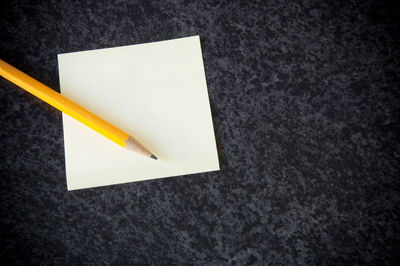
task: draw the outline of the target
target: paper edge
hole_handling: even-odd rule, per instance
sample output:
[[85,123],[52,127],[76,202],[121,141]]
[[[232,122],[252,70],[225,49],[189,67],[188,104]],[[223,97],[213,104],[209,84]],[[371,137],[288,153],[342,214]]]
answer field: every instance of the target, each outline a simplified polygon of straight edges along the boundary
[[181,37],[172,39],[157,41],[143,43],[139,43],[130,45],[114,46],[115,47],[100,48],[87,50],[81,51],[76,51],[61,53],[57,54],[57,57],[60,58],[60,56],[74,54],[80,54],[89,53],[95,51],[102,51],[115,49],[122,48],[128,48],[128,47],[148,45],[161,43],[164,42],[169,42],[177,40],[192,38],[198,37],[198,38],[200,42],[200,35],[192,35],[194,36]]
[[154,178],[144,179],[133,181],[129,181],[117,183],[100,185],[84,187],[80,187],[72,188],[67,186],[68,191],[74,191],[78,190],[95,188],[111,186],[117,185],[134,183],[150,181],[154,180],[158,180],[168,178],[184,176],[198,174],[214,172],[220,171],[220,168],[218,164],[218,167],[215,169],[203,170],[196,172],[184,174],[171,175],[165,176],[161,176]]

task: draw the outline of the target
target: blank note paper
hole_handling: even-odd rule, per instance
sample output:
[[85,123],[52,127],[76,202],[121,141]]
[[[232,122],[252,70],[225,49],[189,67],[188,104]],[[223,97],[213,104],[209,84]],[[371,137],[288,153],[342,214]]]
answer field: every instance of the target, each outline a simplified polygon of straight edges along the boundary
[[61,93],[68,98],[133,136],[160,159],[154,160],[121,147],[103,136],[65,114],[63,116],[66,171],[68,190],[72,190],[180,175],[219,170],[219,165],[200,43],[198,36],[129,46],[61,54],[58,57]]

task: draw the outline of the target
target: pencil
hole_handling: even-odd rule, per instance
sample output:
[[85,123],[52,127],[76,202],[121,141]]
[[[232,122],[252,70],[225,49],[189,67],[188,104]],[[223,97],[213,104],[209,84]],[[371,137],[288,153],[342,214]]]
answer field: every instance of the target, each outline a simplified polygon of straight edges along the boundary
[[126,148],[153,159],[157,160],[157,157],[148,150],[133,137],[109,123],[68,99],[62,95],[17,69],[0,59],[0,75],[25,90],[51,105],[59,110],[72,117],[119,145]]

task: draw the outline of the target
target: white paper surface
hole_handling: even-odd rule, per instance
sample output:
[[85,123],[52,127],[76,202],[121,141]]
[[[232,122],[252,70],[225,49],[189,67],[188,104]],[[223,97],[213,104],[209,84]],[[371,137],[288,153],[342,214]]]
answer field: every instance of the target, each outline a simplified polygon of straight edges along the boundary
[[208,95],[199,37],[196,36],[159,42],[63,54],[58,55],[61,94],[133,136],[158,157],[157,161],[121,147],[67,115],[63,114],[65,154],[67,182],[68,190],[78,189],[180,175],[219,170],[219,165]]

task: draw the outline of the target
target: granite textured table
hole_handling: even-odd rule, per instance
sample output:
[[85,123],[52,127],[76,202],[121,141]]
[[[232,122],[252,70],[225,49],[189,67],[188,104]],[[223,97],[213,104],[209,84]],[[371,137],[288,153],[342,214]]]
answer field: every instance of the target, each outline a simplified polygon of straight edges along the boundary
[[0,79],[0,264],[73,265],[125,265],[142,264],[165,265],[267,265],[397,264],[400,244],[400,140],[400,75],[399,8],[386,1],[247,1],[68,1],[63,0],[23,1],[3,1],[0,10],[0,57],[58,91],[57,53],[61,53],[157,41],[200,34],[221,167],[221,171],[67,192],[65,176],[62,119],[59,112],[4,79]]

